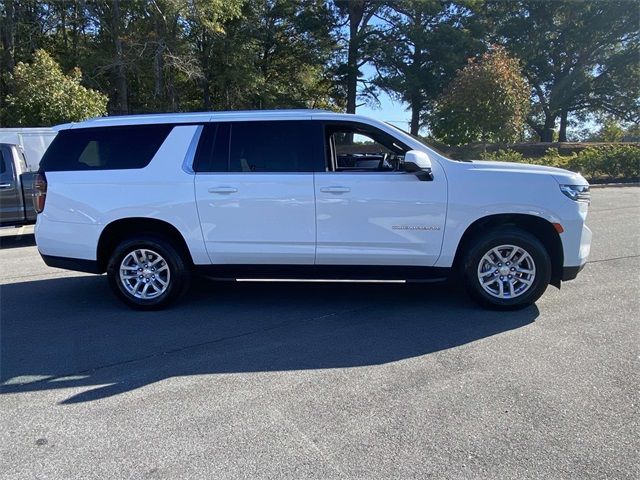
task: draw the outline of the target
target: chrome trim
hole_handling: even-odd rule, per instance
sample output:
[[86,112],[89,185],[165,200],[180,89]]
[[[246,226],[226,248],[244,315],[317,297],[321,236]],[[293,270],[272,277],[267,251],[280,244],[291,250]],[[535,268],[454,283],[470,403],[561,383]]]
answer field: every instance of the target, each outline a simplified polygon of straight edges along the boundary
[[189,174],[195,174],[195,171],[193,169],[193,163],[195,159],[195,155],[203,129],[203,125],[198,125],[185,155],[184,160],[182,164],[182,170]]

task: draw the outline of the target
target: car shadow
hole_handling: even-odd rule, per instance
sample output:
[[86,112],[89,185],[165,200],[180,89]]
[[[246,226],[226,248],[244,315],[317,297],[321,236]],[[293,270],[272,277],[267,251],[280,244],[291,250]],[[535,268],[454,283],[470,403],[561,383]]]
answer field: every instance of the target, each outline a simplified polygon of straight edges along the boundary
[[33,233],[15,233],[17,234],[5,235],[0,236],[0,248],[5,249],[27,247],[36,246],[35,237]]
[[0,291],[0,394],[15,393],[72,387],[91,387],[66,399],[62,403],[86,402],[119,394],[171,377],[189,375],[341,368],[384,364],[420,356],[461,345],[524,326],[534,321],[539,314],[535,305],[516,312],[493,312],[480,309],[462,294],[440,284],[406,284],[219,282],[196,278],[195,287],[183,302],[168,310],[153,312],[132,311],[119,302],[109,293],[105,276],[77,276],[3,285]]

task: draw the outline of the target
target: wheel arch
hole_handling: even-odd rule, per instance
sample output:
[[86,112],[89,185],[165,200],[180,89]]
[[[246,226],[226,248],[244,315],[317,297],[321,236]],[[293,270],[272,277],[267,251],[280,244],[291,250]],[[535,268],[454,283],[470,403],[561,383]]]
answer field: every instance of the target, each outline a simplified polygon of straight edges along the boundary
[[513,226],[521,229],[533,235],[543,244],[551,259],[551,284],[559,288],[562,276],[564,257],[562,242],[559,234],[551,222],[535,215],[507,213],[509,214],[495,214],[486,216],[476,220],[468,226],[463,234],[456,250],[453,266],[458,271],[462,262],[465,251],[474,238],[490,229],[507,226]]
[[98,242],[96,255],[98,270],[102,273],[106,271],[107,264],[112,253],[118,244],[124,240],[134,235],[143,234],[148,234],[161,236],[169,241],[184,254],[188,262],[193,266],[193,260],[191,254],[184,237],[176,227],[166,221],[157,219],[142,217],[129,217],[119,219],[107,224],[101,233]]

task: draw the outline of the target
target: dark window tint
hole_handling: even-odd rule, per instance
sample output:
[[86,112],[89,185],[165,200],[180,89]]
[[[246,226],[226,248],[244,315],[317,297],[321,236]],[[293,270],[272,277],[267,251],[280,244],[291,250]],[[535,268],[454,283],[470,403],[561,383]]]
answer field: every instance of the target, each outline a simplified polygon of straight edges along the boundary
[[231,124],[227,123],[212,123],[204,126],[196,154],[193,169],[197,172],[226,172],[228,168],[229,137]]
[[9,151],[4,148],[0,149],[0,174],[4,174],[7,170],[7,166],[8,164],[11,160],[11,156],[9,155]]
[[229,162],[229,171],[234,172],[308,172],[317,170],[317,161],[322,154],[320,125],[316,122],[306,121],[282,121],[278,122],[238,122],[233,124],[231,135]]
[[138,126],[108,127],[62,130],[56,137],[45,153],[40,164],[40,171],[108,170],[115,169],[133,169],[147,166],[172,129],[172,125],[142,125]]
[[319,122],[305,121],[247,121],[249,122],[213,123],[205,126],[198,147],[194,164],[194,172],[307,172],[324,170],[322,138],[322,127]]

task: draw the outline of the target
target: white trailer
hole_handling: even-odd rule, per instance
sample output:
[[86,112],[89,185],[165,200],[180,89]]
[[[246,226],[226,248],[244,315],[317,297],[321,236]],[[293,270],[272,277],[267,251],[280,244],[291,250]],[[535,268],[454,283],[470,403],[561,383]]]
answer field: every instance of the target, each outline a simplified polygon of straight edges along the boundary
[[26,158],[29,171],[38,171],[40,161],[46,149],[53,140],[57,133],[55,130],[45,127],[38,127],[36,128],[0,128],[0,143],[13,144],[20,145],[23,149]]

